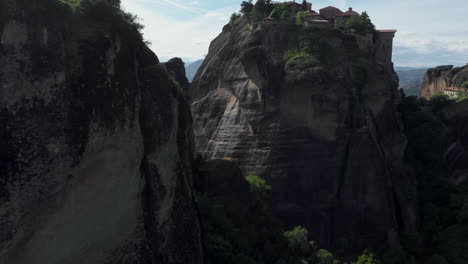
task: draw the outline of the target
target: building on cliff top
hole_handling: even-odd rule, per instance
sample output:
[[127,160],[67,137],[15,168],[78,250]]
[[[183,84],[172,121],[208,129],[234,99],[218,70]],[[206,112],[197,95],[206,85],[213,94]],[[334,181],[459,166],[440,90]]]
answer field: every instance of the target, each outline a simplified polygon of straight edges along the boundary
[[331,6],[329,6],[319,10],[320,15],[330,22],[330,24],[334,25],[335,23],[335,21],[338,16],[343,14],[343,12],[339,9],[335,7]]
[[393,38],[394,38],[397,31],[398,30],[392,29],[387,29],[385,30],[376,30],[375,35],[374,43],[376,55],[376,59],[382,63],[382,64],[391,66],[393,68],[392,58],[393,50]]
[[[344,12],[334,6],[330,6],[320,9],[318,13],[312,9],[312,3],[306,2],[307,6],[306,7],[302,4],[294,1],[283,2],[289,9],[290,13],[289,21],[295,23],[296,19],[297,13],[301,11],[308,11],[308,15],[304,18],[304,25],[308,27],[319,28],[328,28],[333,27],[342,29],[348,19],[355,15],[359,16],[358,12],[354,11],[352,7],[349,7],[348,11]],[[393,47],[393,39],[397,30],[393,29],[386,30],[377,30],[373,33],[369,33],[364,36],[358,36],[358,43],[360,46],[370,50],[372,49],[375,54],[377,59],[382,65],[386,65],[389,69],[393,67],[392,59]],[[264,19],[264,23],[273,23],[275,18],[266,17]]]
[[463,90],[461,89],[463,88],[457,87],[448,87],[444,89],[444,94],[448,96],[451,99],[457,99],[458,97],[458,92]]

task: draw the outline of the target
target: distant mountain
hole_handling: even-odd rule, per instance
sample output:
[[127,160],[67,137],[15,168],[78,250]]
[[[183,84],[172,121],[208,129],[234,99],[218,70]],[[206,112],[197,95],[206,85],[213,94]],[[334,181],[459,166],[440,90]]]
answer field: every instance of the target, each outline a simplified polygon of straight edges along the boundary
[[189,64],[187,64],[185,68],[186,68],[186,75],[189,82],[192,82],[198,70],[202,64],[204,60],[202,59],[201,59]]
[[420,96],[420,93],[425,74],[427,69],[423,68],[403,67],[395,67],[396,72],[399,77],[400,81],[399,88],[404,90],[406,95],[413,96]]

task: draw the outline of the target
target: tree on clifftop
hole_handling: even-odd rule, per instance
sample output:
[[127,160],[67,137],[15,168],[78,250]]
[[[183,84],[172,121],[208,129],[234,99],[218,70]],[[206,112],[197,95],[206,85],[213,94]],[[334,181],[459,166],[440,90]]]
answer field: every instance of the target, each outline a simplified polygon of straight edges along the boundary
[[240,12],[245,16],[248,16],[251,12],[253,10],[254,6],[252,3],[252,0],[248,0],[250,1],[243,1],[241,4],[241,8]]
[[360,15],[354,15],[349,18],[345,23],[345,27],[349,32],[354,33],[360,34],[369,33],[373,32],[375,30],[375,26],[371,21],[370,17],[368,16],[367,12],[364,12]]

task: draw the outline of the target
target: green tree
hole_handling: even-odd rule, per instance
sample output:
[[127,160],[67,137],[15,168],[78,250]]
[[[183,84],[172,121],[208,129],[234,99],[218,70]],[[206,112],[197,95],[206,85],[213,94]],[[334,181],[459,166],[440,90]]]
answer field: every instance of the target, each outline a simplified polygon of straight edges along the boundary
[[288,10],[287,8],[281,13],[280,20],[287,20],[289,18],[290,14],[289,8]]
[[238,20],[241,19],[241,14],[239,13],[233,13],[231,16],[230,20],[230,24],[236,24],[240,21]]
[[298,25],[302,25],[304,21],[304,18],[307,17],[308,13],[308,11],[301,11],[297,13],[296,18],[296,24]]
[[362,255],[358,257],[357,264],[382,264],[382,263],[377,257],[375,254],[366,249]]
[[462,82],[460,86],[465,89],[468,89],[468,81],[463,81],[465,82]]
[[368,15],[367,12],[364,12],[360,15],[354,15],[349,18],[345,23],[345,27],[349,32],[354,33],[360,34],[369,33],[373,32],[375,30],[375,26]]
[[372,22],[369,16],[365,10],[361,15],[360,17],[361,19],[361,23],[363,28],[365,32],[373,32],[375,30],[375,26]]
[[285,5],[283,4],[275,4],[273,9],[269,16],[277,20],[280,20],[283,13],[287,9]]
[[332,253],[324,249],[319,249],[316,254],[317,260],[318,262],[316,263],[321,264],[338,264],[339,262],[340,261],[336,260]]
[[297,226],[292,229],[294,230],[287,231],[284,233],[284,237],[285,237],[288,243],[289,248],[298,255],[302,255],[308,252],[311,248],[311,247],[308,241],[308,230],[300,226]]
[[266,184],[266,181],[258,176],[256,175],[251,174],[247,176],[246,179],[250,186],[250,188],[252,192],[265,193],[272,188],[271,187],[271,186]]
[[253,3],[252,5],[252,0],[248,0],[250,1],[243,1],[241,4],[241,8],[240,12],[245,16],[248,16],[252,11],[254,7]]

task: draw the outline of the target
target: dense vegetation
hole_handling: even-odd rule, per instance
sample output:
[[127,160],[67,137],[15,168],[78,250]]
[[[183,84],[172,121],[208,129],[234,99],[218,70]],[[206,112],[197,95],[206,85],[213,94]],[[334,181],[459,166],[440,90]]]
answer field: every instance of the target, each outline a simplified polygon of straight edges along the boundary
[[465,81],[461,83],[460,86],[465,89],[468,89],[468,81]]
[[[199,175],[199,179],[204,179],[203,184],[197,184],[198,188],[197,199],[199,207],[204,237],[206,263],[217,264],[331,264],[345,263],[335,258],[332,253],[324,249],[320,249],[314,242],[309,240],[308,230],[300,226],[289,229],[284,227],[275,217],[272,212],[270,197],[270,187],[265,179],[252,174],[244,178],[238,168],[238,173],[230,174],[223,170],[214,172],[218,175],[207,174]],[[376,256],[366,251],[357,261],[361,264],[379,263]],[[228,161],[218,162],[215,167],[227,166],[229,172],[236,171],[235,166]]]
[[308,11],[301,11],[297,13],[296,18],[296,24],[298,25],[302,25],[304,23],[304,19],[307,17],[308,13]]
[[[284,21],[290,19],[290,9],[284,3],[278,2],[273,2],[270,0],[257,0],[254,5],[253,0],[243,1],[241,5],[240,13],[233,13],[230,20],[230,24],[237,24],[242,21],[262,21],[264,18],[269,17],[277,21]],[[354,34],[363,34],[375,32],[375,27],[366,11],[360,15],[354,15],[344,22],[342,22],[337,26],[341,31]],[[294,21],[297,25],[302,26],[308,14],[307,7],[307,2],[303,1],[302,11],[298,10]]]
[[375,26],[368,15],[367,12],[364,12],[360,15],[354,15],[349,18],[345,23],[345,28],[347,32],[360,34],[371,33],[375,30]]
[[440,116],[440,111],[452,104],[458,104],[442,94],[434,96],[430,101],[413,97],[404,97],[400,107],[405,125],[405,133],[408,139],[408,146],[406,152],[406,159],[413,169],[416,175],[418,184],[419,214],[420,220],[419,233],[424,244],[418,243],[418,238],[410,234],[404,235],[404,244],[407,251],[424,261],[431,257],[440,261],[435,263],[468,263],[468,242],[466,238],[468,234],[468,183],[456,184],[450,177],[451,173],[448,161],[443,157],[447,147],[447,139],[453,136],[444,123]]

